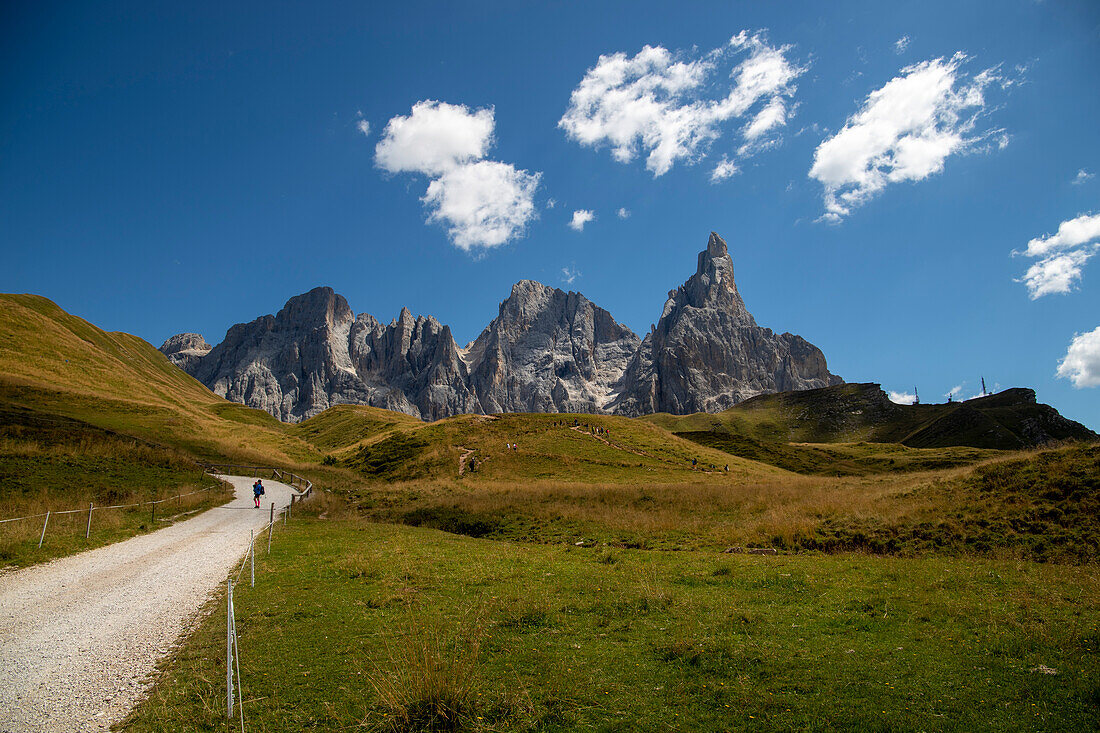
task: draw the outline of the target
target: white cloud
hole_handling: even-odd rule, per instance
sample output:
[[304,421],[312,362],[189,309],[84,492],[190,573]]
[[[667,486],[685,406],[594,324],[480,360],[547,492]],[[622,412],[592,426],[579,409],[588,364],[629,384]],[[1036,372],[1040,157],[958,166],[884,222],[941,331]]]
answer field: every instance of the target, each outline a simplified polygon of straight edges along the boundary
[[963,389],[963,384],[959,384],[952,388],[949,392],[944,394],[944,396],[950,399],[956,399],[962,395]]
[[[570,139],[589,147],[610,146],[613,159],[625,163],[646,152],[646,167],[656,177],[668,172],[677,161],[693,163],[705,156],[711,144],[721,136],[724,123],[753,113],[752,119],[741,132],[746,141],[756,144],[766,143],[765,135],[786,124],[786,100],[794,96],[796,79],[807,70],[786,59],[790,46],[771,47],[759,33],[740,32],[725,46],[699,56],[698,52],[673,54],[665,48],[646,46],[631,58],[624,52],[602,55],[571,94],[569,106],[558,124]],[[732,58],[748,55],[728,72],[729,82],[715,83],[711,79],[733,63]]]
[[454,168],[431,182],[422,200],[430,210],[429,221],[445,225],[455,246],[465,251],[480,247],[489,248],[501,245],[524,232],[525,225],[535,217],[534,194],[542,174],[515,169],[512,165],[498,162],[479,161]]
[[1032,265],[1027,271],[1022,279],[1029,292],[1029,297],[1034,300],[1045,295],[1058,293],[1065,294],[1071,292],[1075,283],[1080,279],[1083,266],[1095,252],[1082,249],[1051,255]]
[[582,274],[574,267],[568,266],[561,268],[561,280],[566,284],[572,284],[576,278]]
[[593,211],[589,210],[576,210],[573,212],[572,219],[567,226],[577,231],[583,231],[585,224],[595,219],[595,215]]
[[717,183],[727,179],[739,172],[738,166],[732,161],[728,160],[726,156],[723,156],[713,169],[710,176],[710,182]]
[[357,121],[356,128],[365,136],[369,136],[370,132],[370,124],[368,120],[361,118]]
[[903,392],[898,392],[890,390],[888,394],[890,401],[896,404],[911,405],[916,403],[916,395]]
[[870,94],[858,112],[848,118],[843,129],[817,147],[809,176],[824,184],[825,221],[837,223],[892,183],[921,180],[941,171],[948,156],[976,149],[979,143],[995,131],[974,134],[974,128],[986,105],[984,93],[987,86],[1000,80],[994,69],[987,69],[968,79],[960,68],[967,58],[960,52],[947,61],[941,58],[914,64],[902,69],[901,74]]
[[1100,214],[1094,215],[1085,214],[1061,223],[1056,234],[1033,239],[1028,242],[1027,250],[1023,254],[1032,257],[1038,257],[1045,256],[1057,251],[1073,248],[1100,238]]
[[1070,379],[1076,388],[1096,387],[1100,385],[1100,326],[1092,331],[1082,334],[1076,334],[1071,343],[1064,358],[1058,363],[1057,377]]
[[1077,173],[1072,182],[1075,185],[1080,185],[1095,177],[1095,174],[1087,172],[1086,170],[1082,168]]
[[1075,218],[1061,223],[1056,234],[1031,239],[1024,252],[1014,251],[1013,255],[1023,255],[1040,259],[1032,265],[1018,282],[1024,282],[1032,300],[1050,294],[1071,292],[1075,284],[1080,280],[1083,266],[1100,248],[1100,215],[1083,214]]
[[492,145],[495,122],[493,108],[472,111],[464,105],[453,105],[432,100],[425,100],[414,104],[410,116],[396,116],[390,119],[375,150],[376,166],[390,173],[411,172],[437,176],[463,163],[482,159]]
[[546,207],[549,209],[553,209],[557,205],[557,201],[553,198],[549,198],[546,203]]
[[755,142],[768,132],[774,129],[785,125],[787,117],[787,107],[785,101],[779,97],[774,97],[743,129],[743,134],[747,142],[746,144]]
[[426,175],[431,179],[422,201],[428,211],[428,222],[444,225],[453,244],[464,251],[500,246],[524,233],[526,225],[537,216],[533,197],[541,179],[541,172],[530,173],[507,163],[483,160],[494,141],[494,110],[489,108],[472,111],[464,106],[426,100],[413,105],[410,116],[395,116],[389,120],[375,149],[375,162],[378,167],[390,173],[408,172]]
[[631,212],[624,207],[620,207],[617,212],[617,216],[621,219],[626,219],[631,216]]
[[905,52],[910,44],[911,39],[908,35],[904,35],[895,42],[894,47],[896,53],[900,55]]

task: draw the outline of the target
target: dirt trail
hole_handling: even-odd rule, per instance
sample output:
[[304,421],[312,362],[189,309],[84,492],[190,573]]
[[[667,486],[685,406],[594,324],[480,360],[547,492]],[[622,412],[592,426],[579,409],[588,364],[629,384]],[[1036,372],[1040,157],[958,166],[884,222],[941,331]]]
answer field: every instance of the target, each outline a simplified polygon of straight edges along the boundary
[[250,487],[256,478],[226,477],[236,487],[236,500],[175,525],[118,543],[0,576],[0,733],[91,731],[105,731],[123,718],[146,691],[156,664],[195,622],[199,612],[246,551],[251,531],[267,524],[272,501],[279,510],[295,491],[285,484],[267,480],[261,509],[254,509]]
[[598,434],[593,433],[580,426],[571,426],[571,429],[600,441],[613,448],[619,450],[655,460],[664,460],[635,449],[624,447],[614,443]]
[[472,454],[476,452],[476,449],[468,449],[462,446],[456,446],[463,452],[459,459],[458,474],[460,477],[464,475],[467,469],[467,463]]

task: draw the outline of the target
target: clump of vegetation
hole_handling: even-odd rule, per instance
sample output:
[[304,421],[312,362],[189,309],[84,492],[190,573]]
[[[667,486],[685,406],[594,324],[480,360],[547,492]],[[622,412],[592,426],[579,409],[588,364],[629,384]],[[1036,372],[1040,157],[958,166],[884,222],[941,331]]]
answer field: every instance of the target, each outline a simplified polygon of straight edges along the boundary
[[[482,631],[478,628],[457,628],[438,618],[425,619],[414,615],[403,624],[395,634],[384,638],[385,654],[366,675],[384,719],[379,728],[394,731],[457,731],[468,727],[476,718]],[[363,722],[370,724],[378,716],[376,711]]]
[[402,518],[403,523],[412,526],[422,526],[452,533],[474,537],[484,537],[497,531],[500,527],[500,522],[497,518],[471,512],[456,506],[436,506],[415,509],[404,514]]

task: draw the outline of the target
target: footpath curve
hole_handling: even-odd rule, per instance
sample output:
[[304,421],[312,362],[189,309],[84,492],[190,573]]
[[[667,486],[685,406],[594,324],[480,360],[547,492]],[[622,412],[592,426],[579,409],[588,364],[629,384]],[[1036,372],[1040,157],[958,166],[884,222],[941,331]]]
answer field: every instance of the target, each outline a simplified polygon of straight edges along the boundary
[[237,497],[229,503],[172,526],[131,539],[22,570],[0,574],[0,733],[102,731],[124,718],[148,688],[156,665],[193,625],[201,609],[247,550],[250,534],[268,523],[272,501],[278,513],[299,492],[285,484],[263,478],[266,491],[259,510],[253,507],[251,487],[256,477],[222,476],[234,485]]

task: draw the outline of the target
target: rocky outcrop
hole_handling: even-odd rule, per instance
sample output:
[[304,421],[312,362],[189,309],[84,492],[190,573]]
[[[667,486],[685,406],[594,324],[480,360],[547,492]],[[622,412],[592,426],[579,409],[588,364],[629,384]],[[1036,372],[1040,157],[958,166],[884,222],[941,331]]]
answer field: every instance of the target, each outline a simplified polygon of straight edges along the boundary
[[292,298],[278,314],[231,327],[224,341],[186,370],[224,398],[262,409],[284,421],[297,422],[337,404],[365,404],[402,412],[427,419],[479,410],[466,384],[468,377],[449,329],[432,318],[413,318],[406,309],[387,327],[368,314],[354,315],[344,298],[325,286]]
[[647,336],[626,371],[608,408],[615,413],[633,416],[663,411],[678,414],[720,411],[758,394],[817,388],[842,383],[842,379],[829,373],[823,352],[799,336],[788,333],[778,334],[757,325],[745,306],[735,284],[732,260],[725,241],[712,231],[706,249],[698,255],[697,272],[676,290],[670,291],[660,320]]
[[448,327],[431,317],[413,316],[406,308],[387,326],[368,314],[354,315],[344,298],[323,287],[290,299],[281,312],[231,327],[222,343],[212,349],[197,334],[180,334],[160,347],[172,361],[227,399],[263,409],[284,421],[299,421],[340,403],[364,404],[399,411],[428,420],[464,413],[531,412],[575,412],[637,415],[660,411],[679,413],[721,410],[757,394],[819,387],[843,382],[829,373],[822,352],[798,336],[758,327],[738,294],[726,243],[713,232],[706,250],[699,255],[697,271],[684,285],[670,293],[660,320],[644,341],[580,293],[562,291],[526,279],[516,284],[491,323],[466,350],[458,348]]
[[207,343],[202,335],[194,333],[183,333],[174,336],[165,341],[158,349],[168,357],[171,362],[185,371],[191,372],[201,358],[205,356],[211,351],[212,347]]
[[500,306],[498,315],[468,349],[467,360],[470,366],[470,385],[486,412],[553,412],[596,413],[603,412],[611,394],[612,387],[621,377],[641,341],[630,329],[616,322],[607,311],[593,304],[581,294],[548,287],[530,280],[523,280],[514,285],[510,295]]

